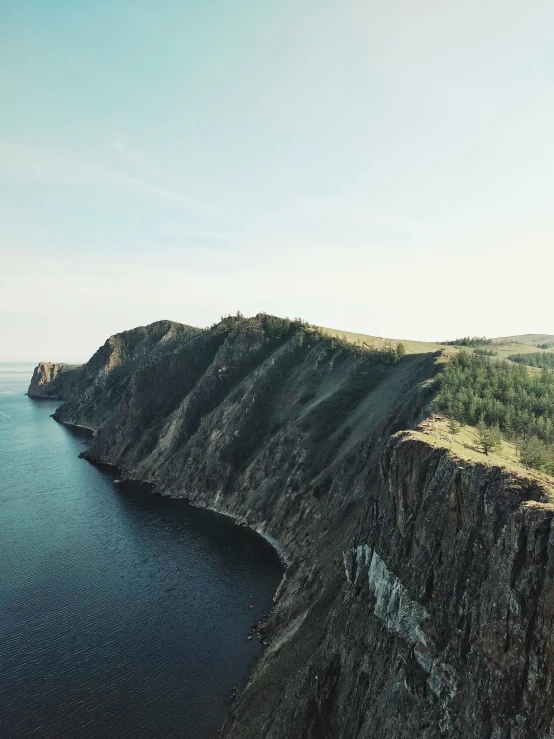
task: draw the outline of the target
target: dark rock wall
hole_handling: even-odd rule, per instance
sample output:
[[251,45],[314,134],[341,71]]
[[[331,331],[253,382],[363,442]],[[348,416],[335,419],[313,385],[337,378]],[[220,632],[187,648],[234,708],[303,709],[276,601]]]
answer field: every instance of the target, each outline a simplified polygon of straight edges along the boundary
[[553,615],[551,506],[537,485],[487,466],[454,460],[422,434],[402,431],[417,425],[431,396],[436,356],[410,355],[396,364],[385,364],[291,322],[260,315],[254,319],[227,319],[206,333],[164,322],[113,337],[86,366],[67,403],[56,412],[60,421],[91,426],[97,431],[88,458],[117,465],[125,475],[153,481],[161,493],[190,498],[194,503],[223,511],[279,541],[290,563],[277,596],[276,608],[262,630],[268,646],[233,708],[222,734],[233,739],[354,739],[392,737],[481,737],[495,739],[547,736],[552,718]]
[[381,457],[379,477],[375,479],[370,470],[352,477],[341,476],[335,485],[347,496],[356,487],[364,491],[365,502],[346,531],[351,540],[340,563],[327,557],[331,545],[326,541],[316,547],[291,572],[280,594],[277,611],[269,627],[272,641],[226,725],[225,737],[309,738],[452,737],[519,739],[549,737],[554,715],[554,646],[552,634],[554,607],[554,542],[551,529],[554,507],[532,481],[516,478],[495,468],[453,460],[446,449],[436,448],[422,435],[402,432],[392,437]]

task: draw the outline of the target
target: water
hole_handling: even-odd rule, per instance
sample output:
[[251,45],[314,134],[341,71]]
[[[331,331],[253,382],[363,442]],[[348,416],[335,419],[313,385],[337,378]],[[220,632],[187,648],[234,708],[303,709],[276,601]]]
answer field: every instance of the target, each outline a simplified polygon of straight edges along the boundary
[[49,418],[59,402],[31,400],[25,396],[33,365],[0,364],[0,738],[9,739],[35,737],[98,739],[105,737],[214,739],[230,707],[232,687],[244,682],[262,648],[255,637],[249,642],[250,624],[269,610],[283,570],[274,551],[261,537],[217,514],[193,508],[185,502],[152,496],[142,486],[114,484],[114,474],[79,459],[85,438]]

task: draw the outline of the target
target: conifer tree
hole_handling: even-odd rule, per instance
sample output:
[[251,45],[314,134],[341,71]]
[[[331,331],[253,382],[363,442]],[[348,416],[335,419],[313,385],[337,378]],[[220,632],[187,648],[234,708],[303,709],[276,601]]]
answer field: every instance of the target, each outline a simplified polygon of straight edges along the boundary
[[502,439],[500,431],[498,427],[488,427],[483,423],[479,423],[478,432],[477,436],[480,449],[484,454],[488,456],[489,452],[495,451],[500,448]]

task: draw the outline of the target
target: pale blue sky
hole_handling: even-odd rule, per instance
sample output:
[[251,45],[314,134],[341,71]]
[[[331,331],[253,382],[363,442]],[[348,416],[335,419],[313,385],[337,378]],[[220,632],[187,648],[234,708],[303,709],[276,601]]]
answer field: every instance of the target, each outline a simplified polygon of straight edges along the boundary
[[164,317],[205,326],[228,312],[268,312],[305,318],[313,323],[397,338],[443,339],[463,334],[554,333],[552,295],[554,215],[554,4],[549,0],[467,0],[463,3],[432,0],[279,0],[178,0],[17,0],[0,9],[0,359],[85,359],[111,333]]

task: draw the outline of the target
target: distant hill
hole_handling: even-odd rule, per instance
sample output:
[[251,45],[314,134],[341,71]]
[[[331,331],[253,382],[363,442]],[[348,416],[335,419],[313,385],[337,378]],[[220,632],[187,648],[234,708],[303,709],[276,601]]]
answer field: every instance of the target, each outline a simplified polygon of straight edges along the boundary
[[508,343],[521,344],[533,346],[544,343],[554,342],[554,335],[542,334],[526,334],[524,335],[518,335],[494,338],[492,342],[496,344],[503,343]]
[[[399,341],[403,343],[408,354],[433,353],[441,350],[444,355],[453,356],[460,350],[460,346],[446,345],[435,342],[425,342],[376,336],[350,332],[326,327],[317,327],[325,334],[345,340],[351,343],[369,348],[381,348],[387,345],[396,345]],[[492,342],[495,354],[499,359],[507,359],[512,355],[539,352],[554,352],[554,335],[544,334],[527,334],[493,338]],[[544,348],[540,346],[552,343],[552,347]]]

